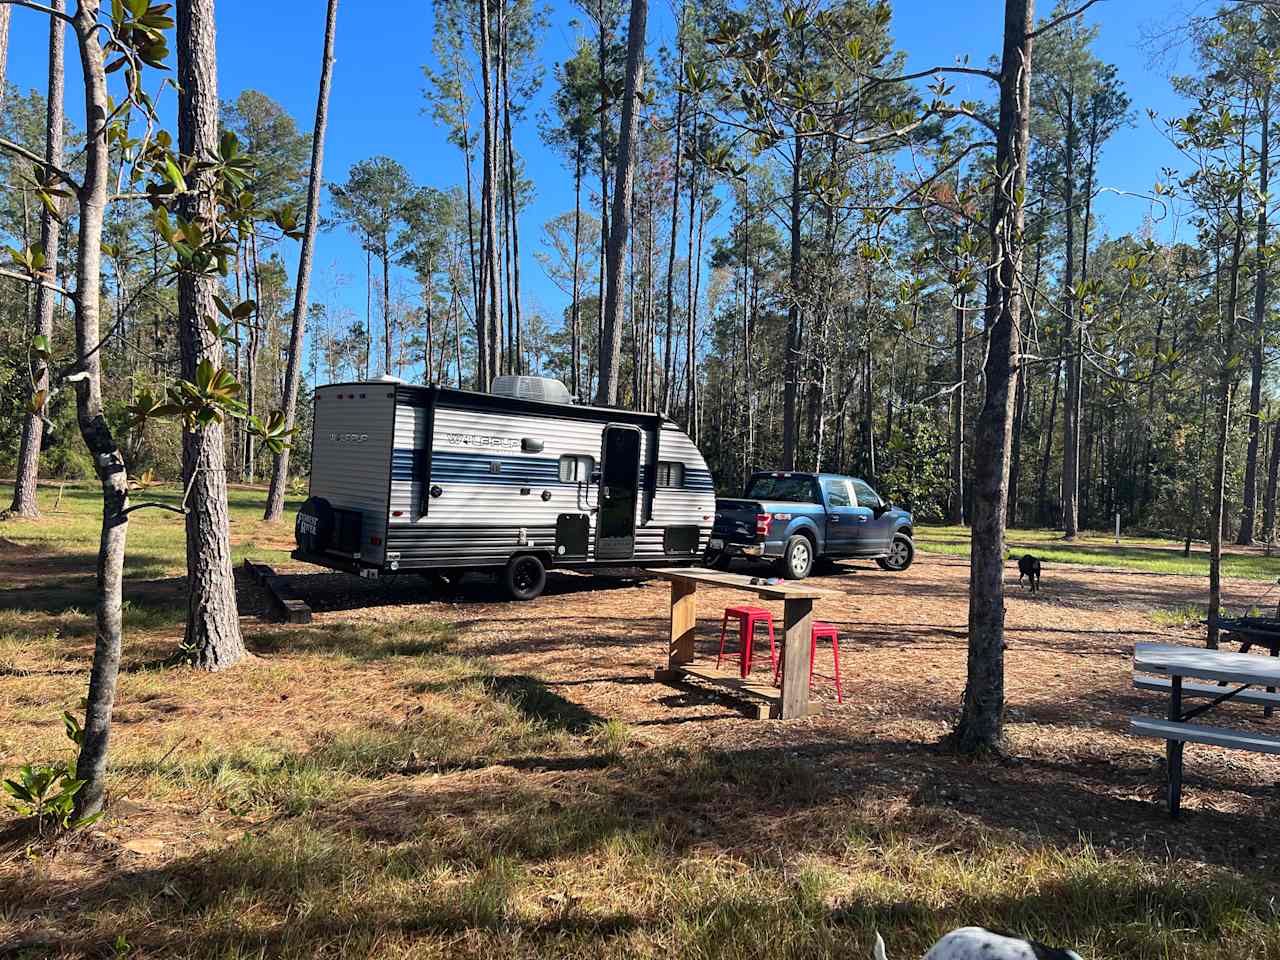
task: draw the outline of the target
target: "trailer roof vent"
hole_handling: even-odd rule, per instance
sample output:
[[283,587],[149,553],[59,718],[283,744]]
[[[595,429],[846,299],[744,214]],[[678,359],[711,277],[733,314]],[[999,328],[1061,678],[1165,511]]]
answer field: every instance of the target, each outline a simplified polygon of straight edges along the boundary
[[523,399],[556,403],[573,403],[573,398],[566,387],[558,380],[544,377],[504,375],[495,378],[492,389],[494,395]]

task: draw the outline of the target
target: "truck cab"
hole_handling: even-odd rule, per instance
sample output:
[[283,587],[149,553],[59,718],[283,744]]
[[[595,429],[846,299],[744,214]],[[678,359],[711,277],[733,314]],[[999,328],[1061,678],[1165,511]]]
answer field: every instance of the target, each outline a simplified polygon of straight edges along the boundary
[[885,501],[869,484],[859,478],[827,473],[785,472],[756,472],[749,479],[742,499],[718,499],[707,559],[714,567],[726,568],[736,556],[771,561],[787,579],[803,579],[818,562],[839,559],[871,559],[885,570],[901,571],[911,564],[914,554],[912,514]]

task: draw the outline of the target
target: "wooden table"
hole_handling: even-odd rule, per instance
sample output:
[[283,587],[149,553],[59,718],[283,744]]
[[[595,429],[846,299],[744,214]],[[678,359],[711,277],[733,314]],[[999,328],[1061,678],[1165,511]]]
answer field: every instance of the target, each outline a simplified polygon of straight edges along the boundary
[[[794,582],[771,585],[751,584],[750,577],[700,568],[659,568],[649,572],[671,581],[670,636],[666,668],[655,670],[655,678],[667,682],[692,679],[714,685],[748,705],[756,704],[756,717],[797,718],[820,712],[820,705],[809,701],[809,681],[811,665],[812,602],[832,592]],[[785,633],[781,695],[769,684],[753,683],[748,679],[720,676],[713,668],[695,663],[694,643],[697,618],[697,589],[700,584],[745,592],[763,599],[783,601]]]
[[[1178,816],[1181,790],[1183,747],[1187,741],[1261,753],[1280,754],[1280,738],[1249,732],[1188,722],[1226,701],[1234,701],[1272,707],[1280,698],[1273,690],[1280,685],[1280,660],[1250,654],[1232,653],[1173,644],[1137,643],[1134,654],[1134,684],[1137,688],[1168,691],[1168,720],[1163,721],[1131,716],[1130,727],[1133,733],[1167,740],[1168,802],[1171,815]],[[1240,685],[1235,687],[1188,683],[1188,678]],[[1183,698],[1209,701],[1184,712]],[[1168,680],[1152,680],[1140,677],[1140,672],[1167,676]],[[1265,687],[1265,691],[1250,688]]]

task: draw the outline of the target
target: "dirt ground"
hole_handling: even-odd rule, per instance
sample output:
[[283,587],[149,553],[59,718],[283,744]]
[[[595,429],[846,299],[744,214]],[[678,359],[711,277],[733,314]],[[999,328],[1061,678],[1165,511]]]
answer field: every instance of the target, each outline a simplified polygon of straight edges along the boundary
[[[598,718],[622,720],[653,745],[746,749],[759,764],[802,755],[821,767],[825,790],[885,793],[917,803],[944,803],[993,824],[1074,841],[1080,836],[1233,864],[1254,857],[1280,876],[1280,795],[1275,791],[1280,759],[1192,745],[1187,748],[1184,820],[1173,829],[1160,806],[1165,744],[1133,738],[1126,733],[1128,715],[1164,711],[1159,695],[1132,689],[1131,656],[1135,641],[1200,643],[1203,629],[1159,626],[1150,614],[1204,601],[1204,579],[1060,565],[1047,569],[1039,595],[1020,589],[1011,564],[1007,605],[1006,693],[1010,758],[1006,763],[975,768],[936,750],[961,703],[965,675],[968,565],[964,560],[921,555],[906,573],[886,573],[868,563],[848,563],[813,581],[832,594],[815,603],[815,616],[839,628],[844,703],[835,703],[830,650],[820,645],[814,693],[826,706],[821,716],[793,721],[749,721],[711,691],[672,688],[651,679],[665,652],[668,583],[652,577],[552,574],[545,596],[530,604],[504,603],[484,580],[468,581],[449,599],[429,600],[420,580],[409,575],[378,583],[298,572],[287,581],[315,609],[318,623],[353,617],[391,621],[425,610],[455,625],[463,648],[491,659],[498,674],[529,675]],[[698,656],[715,658],[721,610],[749,595],[700,587]],[[1231,607],[1274,602],[1276,594],[1256,581],[1227,581],[1223,600]],[[1253,729],[1275,728],[1256,708],[1228,706],[1215,721]],[[754,669],[768,669],[767,648],[761,635]]]

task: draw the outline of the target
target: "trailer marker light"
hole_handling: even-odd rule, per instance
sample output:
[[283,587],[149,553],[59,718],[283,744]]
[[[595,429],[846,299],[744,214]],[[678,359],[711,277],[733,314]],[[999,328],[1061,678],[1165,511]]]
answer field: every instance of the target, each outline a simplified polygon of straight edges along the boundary
[[381,538],[378,536],[370,536],[370,543],[373,545],[381,545]]
[[392,512],[392,516],[396,517],[400,517],[404,515],[404,511],[398,510]]

